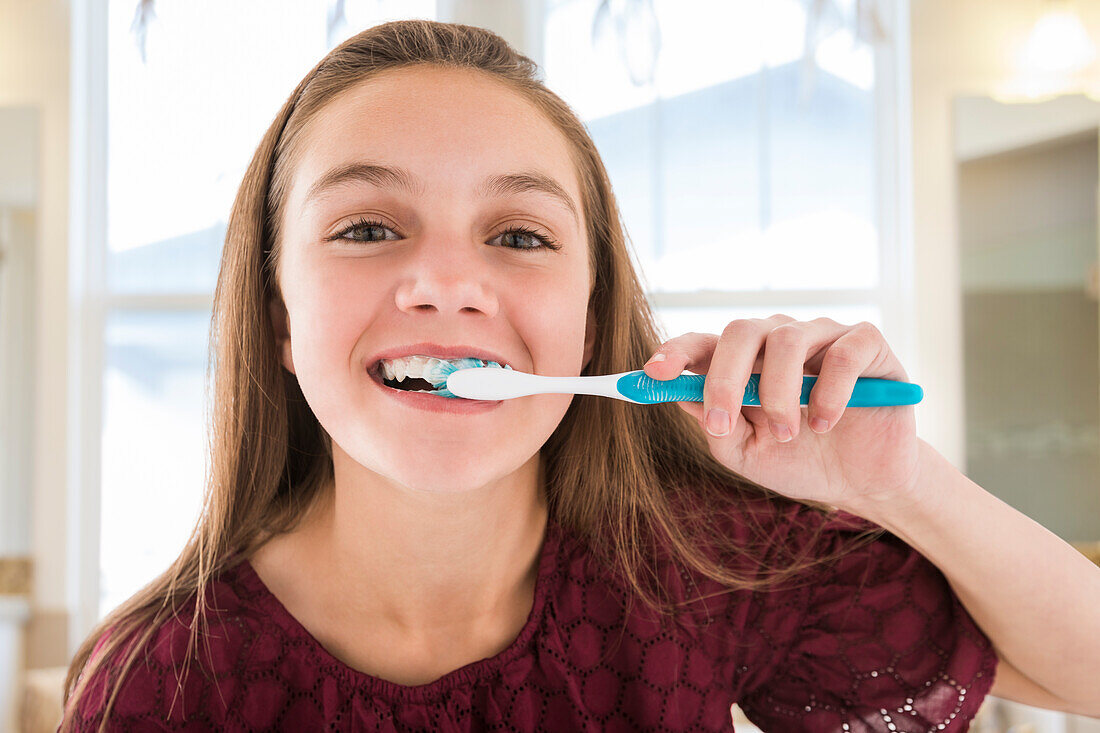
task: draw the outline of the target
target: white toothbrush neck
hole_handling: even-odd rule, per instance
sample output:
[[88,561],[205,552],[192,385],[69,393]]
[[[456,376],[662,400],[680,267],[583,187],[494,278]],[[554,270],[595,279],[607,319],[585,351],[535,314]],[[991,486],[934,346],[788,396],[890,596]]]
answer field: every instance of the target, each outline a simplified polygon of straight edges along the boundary
[[487,369],[471,369],[457,371],[448,378],[452,391],[459,396],[467,396],[474,399],[487,399],[491,400],[508,399],[538,394],[583,394],[609,397],[631,402],[635,401],[622,395],[617,388],[618,381],[629,372],[607,375],[574,377],[568,376],[548,376],[510,370]]
[[560,377],[537,375],[531,375],[530,386],[531,394],[542,393],[581,394],[611,397],[626,400],[624,396],[620,394],[616,386],[619,379],[628,372],[617,374],[593,376]]

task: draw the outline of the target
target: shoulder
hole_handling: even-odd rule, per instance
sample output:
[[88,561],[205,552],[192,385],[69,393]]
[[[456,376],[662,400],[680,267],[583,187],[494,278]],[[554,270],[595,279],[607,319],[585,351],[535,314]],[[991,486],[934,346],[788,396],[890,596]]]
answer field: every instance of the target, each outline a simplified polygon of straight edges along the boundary
[[[75,730],[94,730],[103,719],[110,696],[117,685],[117,695],[108,717],[112,727],[128,730],[157,730],[185,726],[224,728],[247,672],[261,662],[262,643],[274,633],[250,598],[238,566],[218,574],[206,588],[204,609],[196,618],[194,596],[181,604],[167,617],[135,630],[125,645],[114,650],[109,658],[92,668],[117,624],[100,637],[89,661],[91,675],[72,715]],[[132,664],[124,669],[129,649],[139,647]]]

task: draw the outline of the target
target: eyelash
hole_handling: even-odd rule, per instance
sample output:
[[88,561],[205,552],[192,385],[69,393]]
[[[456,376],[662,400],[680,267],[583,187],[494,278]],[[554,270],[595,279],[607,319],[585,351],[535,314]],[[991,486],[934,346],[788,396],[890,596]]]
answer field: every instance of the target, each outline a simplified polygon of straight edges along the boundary
[[[504,246],[509,249],[535,251],[542,249],[559,250],[560,246],[556,241],[548,236],[539,233],[523,225],[519,225],[509,228],[497,235],[516,233],[529,236],[541,242],[540,246],[530,247]],[[369,244],[374,242],[347,238],[345,235],[357,229],[369,227],[378,227],[393,230],[380,221],[360,218],[356,220],[339,232],[325,240],[332,241],[343,239],[361,244]]]

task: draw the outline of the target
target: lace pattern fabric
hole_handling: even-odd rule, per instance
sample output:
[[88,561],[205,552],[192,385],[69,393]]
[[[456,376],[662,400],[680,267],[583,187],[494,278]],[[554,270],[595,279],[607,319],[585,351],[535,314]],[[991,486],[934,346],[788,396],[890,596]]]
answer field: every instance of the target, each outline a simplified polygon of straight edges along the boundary
[[[764,730],[849,731],[923,731],[965,730],[993,683],[997,658],[988,639],[979,629],[936,567],[899,539],[889,535],[840,560],[834,568],[806,591],[807,601],[795,635],[788,638],[785,651],[766,674],[768,682],[743,692],[738,701],[746,716]],[[874,525],[850,516],[834,522],[837,542],[849,528]]]
[[[846,557],[807,586],[772,592],[734,591],[699,602],[675,623],[663,625],[638,601],[626,616],[624,591],[597,564],[584,545],[551,519],[547,526],[532,611],[516,640],[500,654],[467,665],[425,685],[403,686],[351,668],[330,654],[284,607],[245,560],[223,574],[211,588],[210,631],[185,678],[180,673],[190,631],[188,609],[158,631],[144,658],[128,673],[109,723],[112,731],[179,730],[482,731],[731,731],[730,706],[737,701],[747,716],[765,731],[965,731],[992,683],[996,660],[991,646],[933,565],[891,534]],[[78,730],[94,730],[101,719],[105,673],[90,681],[90,693],[75,718]],[[662,570],[672,597],[687,598],[708,585],[667,564]],[[795,540],[817,520],[810,511],[795,510],[778,522],[775,534]],[[858,524],[848,521],[829,530],[837,543]],[[737,517],[730,517],[730,532],[746,532]]]

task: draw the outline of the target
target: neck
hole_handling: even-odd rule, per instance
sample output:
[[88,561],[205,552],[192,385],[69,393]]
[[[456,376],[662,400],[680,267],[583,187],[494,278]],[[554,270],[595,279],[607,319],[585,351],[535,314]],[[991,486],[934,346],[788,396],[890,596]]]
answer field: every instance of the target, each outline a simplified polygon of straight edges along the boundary
[[513,473],[483,488],[450,494],[412,491],[381,482],[366,486],[341,481],[340,461],[336,465],[336,479],[312,528],[317,568],[322,569],[329,596],[350,623],[365,621],[380,625],[415,643],[480,629],[498,629],[504,620],[524,619],[532,600],[538,560],[548,516],[540,453]]

